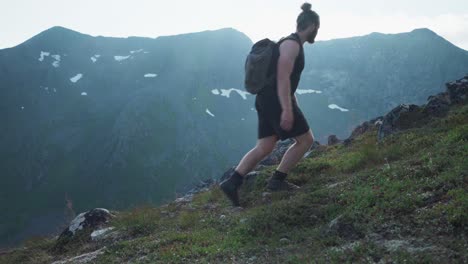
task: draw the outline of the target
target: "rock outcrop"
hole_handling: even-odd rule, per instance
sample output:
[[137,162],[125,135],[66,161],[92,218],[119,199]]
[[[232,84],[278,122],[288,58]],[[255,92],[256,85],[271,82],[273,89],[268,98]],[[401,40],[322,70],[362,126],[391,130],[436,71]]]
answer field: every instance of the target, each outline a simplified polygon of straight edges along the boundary
[[382,123],[379,127],[378,134],[378,139],[380,140],[385,137],[400,130],[408,128],[414,125],[415,121],[419,119],[426,117],[421,111],[421,107],[413,104],[408,105],[406,104],[400,104],[389,112],[383,118]]
[[104,233],[111,230],[106,228],[106,232],[100,232],[95,233],[94,231],[104,227],[114,215],[109,210],[102,208],[94,208],[94,209],[81,213],[73,219],[68,227],[62,231],[62,232],[58,237],[56,242],[53,248],[53,251],[60,251],[69,243],[73,241],[75,237],[80,237],[85,236],[87,240],[91,240],[95,237]]
[[342,140],[338,139],[336,135],[330,135],[328,138],[328,144],[329,146],[334,145],[335,145],[342,142]]
[[342,143],[347,147],[358,136],[373,128],[378,129],[377,138],[380,141],[387,136],[396,132],[413,127],[417,127],[428,121],[428,118],[435,117],[443,117],[448,111],[451,105],[467,103],[468,97],[468,74],[463,78],[452,82],[446,83],[446,91],[427,97],[427,103],[421,106],[413,104],[401,104],[394,108],[389,112],[383,116],[378,117],[364,122],[353,130],[350,136],[346,139],[342,141],[338,139],[333,135],[329,135],[329,145]]
[[402,104],[393,109],[387,114],[384,117],[378,132],[378,140],[380,141],[385,137],[397,131],[417,126],[425,122],[429,117],[443,117],[448,111],[451,105],[466,103],[468,91],[468,74],[465,77],[453,82],[446,83],[446,91],[428,97],[428,102],[422,106],[418,106],[413,104],[408,105]]

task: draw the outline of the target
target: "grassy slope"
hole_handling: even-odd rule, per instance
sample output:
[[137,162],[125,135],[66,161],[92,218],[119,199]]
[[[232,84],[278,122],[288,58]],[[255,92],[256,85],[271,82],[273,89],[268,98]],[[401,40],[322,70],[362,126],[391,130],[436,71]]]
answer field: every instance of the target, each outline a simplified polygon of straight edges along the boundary
[[[297,193],[275,192],[268,199],[262,196],[265,181],[276,166],[267,167],[241,189],[241,203],[245,204],[244,210],[234,211],[216,185],[208,191],[196,194],[192,202],[185,204],[172,202],[160,208],[144,205],[131,211],[119,212],[110,224],[118,229],[124,238],[106,246],[105,252],[96,259],[94,263],[196,263],[218,262],[239,263],[342,263],[346,262],[447,263],[461,263],[467,261],[468,185],[468,105],[452,107],[450,112],[445,118],[436,118],[422,127],[409,129],[387,137],[379,144],[376,140],[377,131],[371,130],[360,136],[348,148],[342,145],[328,146],[304,159],[290,172],[289,180],[303,187]],[[53,238],[39,238],[27,240],[23,248],[0,256],[0,263],[46,263],[102,248],[103,244],[95,244],[79,239],[60,255],[52,255],[48,250],[53,243]],[[338,216],[338,224],[332,225]]]

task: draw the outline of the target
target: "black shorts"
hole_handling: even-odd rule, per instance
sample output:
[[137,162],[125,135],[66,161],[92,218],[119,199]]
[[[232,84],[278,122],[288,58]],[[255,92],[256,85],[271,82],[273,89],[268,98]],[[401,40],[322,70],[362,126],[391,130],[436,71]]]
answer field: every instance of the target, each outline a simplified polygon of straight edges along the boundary
[[293,99],[292,103],[292,107],[294,119],[292,128],[288,131],[285,130],[280,126],[282,109],[280,104],[278,100],[272,100],[267,103],[262,100],[258,100],[258,95],[255,100],[255,106],[257,111],[258,119],[258,139],[259,139],[277,134],[280,140],[283,140],[301,135],[307,132],[310,128],[307,121],[304,116],[302,112]]

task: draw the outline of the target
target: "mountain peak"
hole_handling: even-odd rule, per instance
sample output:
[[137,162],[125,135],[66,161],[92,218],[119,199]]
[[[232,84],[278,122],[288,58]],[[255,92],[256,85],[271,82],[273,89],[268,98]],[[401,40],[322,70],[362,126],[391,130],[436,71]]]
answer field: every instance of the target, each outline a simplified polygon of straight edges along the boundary
[[87,35],[80,32],[67,28],[60,26],[53,26],[43,31],[37,35],[36,36],[42,35],[53,36],[60,36],[64,37],[76,35]]
[[77,31],[73,30],[60,26],[53,26],[43,31],[29,39],[22,44],[31,45],[47,43],[54,43],[73,42],[81,39],[84,37],[92,37],[92,36],[81,33]]
[[436,35],[438,34],[428,28],[418,28],[413,30],[409,33],[427,34]]

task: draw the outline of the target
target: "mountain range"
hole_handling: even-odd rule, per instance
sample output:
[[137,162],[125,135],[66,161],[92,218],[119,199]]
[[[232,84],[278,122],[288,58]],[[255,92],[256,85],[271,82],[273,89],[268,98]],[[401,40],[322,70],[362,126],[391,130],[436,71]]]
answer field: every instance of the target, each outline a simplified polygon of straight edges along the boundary
[[[244,60],[253,43],[245,34],[231,28],[155,38],[133,37],[126,38],[96,37],[58,26],[48,29],[15,47],[0,50],[0,117],[4,120],[0,130],[0,170],[2,174],[0,190],[0,210],[9,213],[0,215],[0,243],[13,243],[33,234],[49,233],[53,223],[64,223],[68,211],[81,211],[87,208],[100,207],[120,209],[132,207],[142,203],[161,204],[200,180],[219,177],[225,170],[240,160],[245,153],[256,144],[257,120],[253,96],[243,89]],[[400,103],[421,103],[430,95],[442,90],[444,83],[468,72],[468,52],[455,46],[428,29],[417,29],[411,32],[398,34],[373,33],[365,36],[317,42],[305,47],[306,65],[297,91],[298,103],[308,120],[317,141],[324,143],[331,133],[343,138],[348,136],[356,125],[371,117],[383,114]]]

